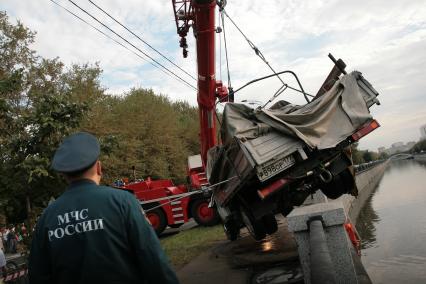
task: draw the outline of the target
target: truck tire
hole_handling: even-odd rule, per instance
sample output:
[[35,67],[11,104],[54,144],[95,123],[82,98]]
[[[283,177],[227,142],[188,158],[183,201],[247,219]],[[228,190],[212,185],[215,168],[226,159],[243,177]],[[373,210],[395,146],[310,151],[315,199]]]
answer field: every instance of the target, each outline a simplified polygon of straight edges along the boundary
[[234,221],[227,221],[223,226],[225,234],[226,234],[228,240],[233,241],[235,241],[240,235],[240,230],[239,226],[236,225]]
[[209,202],[207,199],[197,199],[191,204],[191,208],[190,208],[192,216],[197,223],[198,224],[202,226],[212,226],[217,224],[220,222],[220,218],[215,208],[208,208]]
[[171,224],[168,226],[175,229],[180,227],[184,224],[183,223],[179,224]]
[[165,214],[161,208],[158,208],[153,210],[146,213],[146,216],[150,222],[153,228],[157,235],[158,236],[164,231],[167,225],[167,220]]
[[266,230],[262,220],[258,220],[254,219],[251,214],[244,209],[242,207],[241,212],[241,217],[244,224],[247,228],[251,236],[256,240],[261,240],[266,237]]
[[278,225],[275,217],[274,214],[270,214],[263,216],[262,219],[265,229],[266,233],[269,235],[273,234],[274,233],[278,230]]
[[340,197],[342,195],[346,193],[349,193],[351,189],[355,186],[355,181],[353,176],[349,169],[348,168],[336,175],[334,178],[330,183],[321,185],[321,190],[328,198],[332,199],[336,199]]

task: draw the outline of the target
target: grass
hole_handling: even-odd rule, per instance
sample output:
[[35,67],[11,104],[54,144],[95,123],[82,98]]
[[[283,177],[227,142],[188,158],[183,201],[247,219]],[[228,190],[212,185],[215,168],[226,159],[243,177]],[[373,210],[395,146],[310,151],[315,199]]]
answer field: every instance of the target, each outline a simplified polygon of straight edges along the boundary
[[170,261],[177,270],[181,268],[203,252],[214,245],[217,242],[226,238],[221,225],[210,227],[197,227],[189,230],[183,231],[175,235],[161,239],[160,242]]

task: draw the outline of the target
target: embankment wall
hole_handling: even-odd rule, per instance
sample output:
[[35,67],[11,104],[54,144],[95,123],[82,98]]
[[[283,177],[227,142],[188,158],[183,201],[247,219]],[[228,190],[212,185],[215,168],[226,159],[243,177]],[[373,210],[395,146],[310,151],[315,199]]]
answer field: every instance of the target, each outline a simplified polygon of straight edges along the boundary
[[384,173],[389,161],[386,161],[371,168],[357,173],[356,176],[356,182],[358,190],[358,196],[356,197],[349,195],[344,195],[337,200],[342,201],[347,214],[354,225],[359,214],[361,209],[375,188],[379,183]]
[[426,162],[426,154],[416,154],[418,155],[414,155],[414,159],[420,161],[422,161]]

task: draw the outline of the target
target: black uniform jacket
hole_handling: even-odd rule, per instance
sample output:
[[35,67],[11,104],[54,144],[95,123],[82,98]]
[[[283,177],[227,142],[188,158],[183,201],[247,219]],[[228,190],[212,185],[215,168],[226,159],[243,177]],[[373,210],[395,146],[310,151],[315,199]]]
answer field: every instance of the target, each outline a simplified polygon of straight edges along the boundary
[[39,220],[36,227],[30,255],[29,274],[31,284],[94,283],[178,283],[176,276],[171,268],[155,234],[152,228],[146,220],[136,199],[128,192],[97,185],[93,182],[88,180],[82,180],[71,184],[64,194],[46,208]]

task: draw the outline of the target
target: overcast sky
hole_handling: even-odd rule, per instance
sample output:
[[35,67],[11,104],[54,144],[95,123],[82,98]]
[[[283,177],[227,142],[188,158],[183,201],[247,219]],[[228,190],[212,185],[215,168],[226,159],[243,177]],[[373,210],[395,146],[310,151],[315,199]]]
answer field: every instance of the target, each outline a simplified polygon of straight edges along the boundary
[[[363,139],[360,147],[375,150],[381,146],[389,147],[393,143],[399,141],[417,141],[420,136],[419,126],[426,124],[426,4],[424,0],[398,1],[394,0],[366,1],[320,1],[316,0],[302,1],[267,0],[261,1],[229,0],[226,11],[264,55],[276,70],[294,70],[298,75],[306,91],[315,93],[333,65],[326,55],[330,52],[337,58],[342,58],[348,66],[347,70],[360,70],[379,92],[381,105],[372,107],[371,111],[382,127]],[[41,55],[49,58],[58,57],[67,64],[98,61],[103,71],[102,84],[111,94],[121,94],[134,87],[152,88],[156,92],[168,95],[173,100],[184,100],[196,105],[196,93],[190,88],[171,78],[130,52],[78,20],[48,0],[0,0],[0,10],[5,10],[13,22],[19,20],[38,34],[33,48]],[[194,76],[196,72],[194,46],[191,32],[188,36],[189,56],[186,60],[182,57],[175,25],[171,0],[129,0],[123,1],[93,0],[152,45]],[[265,64],[254,54],[245,41],[230,24],[229,20],[225,20],[232,86],[237,87],[257,77],[271,74]],[[159,56],[100,12],[86,0],[74,0],[79,4],[151,56],[160,60]],[[277,79],[271,79],[237,94],[236,101],[245,99],[265,102],[279,85]],[[223,80],[227,79],[224,58],[219,61],[219,41],[217,41],[217,78],[222,74]],[[65,0],[55,0],[98,27],[103,28]],[[303,103],[302,96],[286,91],[280,98],[295,103]],[[178,75],[195,85],[191,78],[177,70]],[[293,79],[287,78],[289,84],[294,84]],[[172,69],[166,61],[161,62]],[[222,41],[222,58],[224,54]]]

